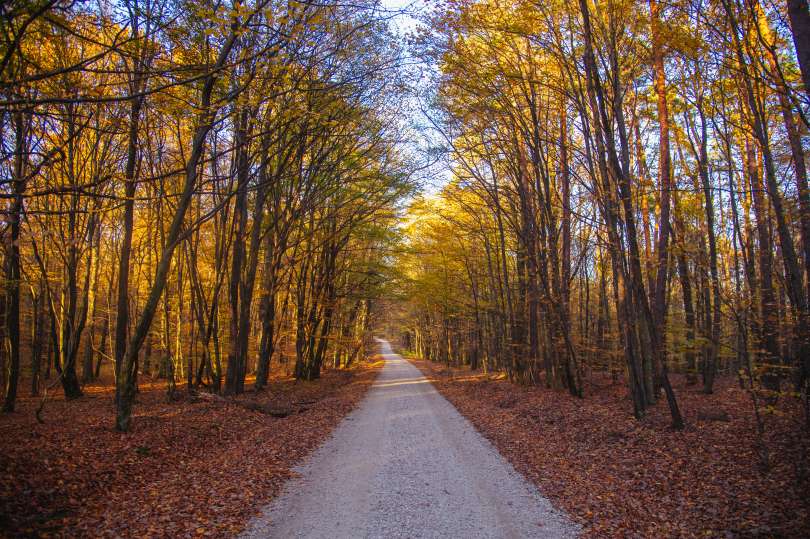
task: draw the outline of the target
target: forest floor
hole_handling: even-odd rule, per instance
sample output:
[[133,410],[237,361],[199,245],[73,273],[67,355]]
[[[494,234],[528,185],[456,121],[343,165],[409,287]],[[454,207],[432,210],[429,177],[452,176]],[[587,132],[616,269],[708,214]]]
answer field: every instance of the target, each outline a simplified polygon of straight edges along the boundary
[[234,536],[276,494],[292,473],[291,468],[320,444],[364,396],[384,362],[364,363],[350,370],[328,371],[316,382],[298,382],[280,374],[273,377],[267,389],[259,394],[250,391],[236,399],[189,397],[178,387],[179,401],[168,402],[164,382],[142,383],[134,411],[132,432],[123,435],[113,430],[114,409],[111,386],[87,386],[83,397],[70,403],[56,397],[44,407],[44,425],[37,422],[34,412],[40,399],[20,398],[16,413],[0,417],[0,536],[76,536],[147,537]]
[[658,404],[641,422],[634,419],[624,385],[593,376],[584,401],[559,391],[516,385],[497,375],[452,368],[425,361],[413,361],[431,379],[440,392],[490,440],[510,462],[558,506],[582,524],[585,537],[810,537],[810,494],[808,438],[801,428],[799,407],[781,402],[765,416],[765,440],[771,464],[767,473],[760,465],[756,428],[750,397],[731,380],[720,380],[713,395],[702,394],[698,386],[687,386],[684,379],[676,378],[673,383],[688,427],[681,431],[672,431],[665,402]]

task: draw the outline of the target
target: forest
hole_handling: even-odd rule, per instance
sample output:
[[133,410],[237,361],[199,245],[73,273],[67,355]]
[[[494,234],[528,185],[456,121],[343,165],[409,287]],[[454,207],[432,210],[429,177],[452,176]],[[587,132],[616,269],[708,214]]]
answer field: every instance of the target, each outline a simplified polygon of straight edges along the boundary
[[675,429],[685,426],[670,379],[673,372],[711,394],[719,377],[733,376],[749,391],[757,414],[781,398],[801,402],[807,422],[810,364],[808,303],[810,259],[810,193],[807,186],[806,143],[810,38],[806,3],[789,1],[787,6],[756,1],[582,2],[457,2],[432,18],[433,33],[418,36],[419,51],[438,64],[434,109],[429,115],[453,176],[437,195],[416,200],[405,220],[407,248],[400,264],[406,274],[403,345],[425,358],[507,373],[510,380],[561,388],[580,398],[591,373],[606,373],[626,381],[634,415],[639,418],[660,399],[666,401]]
[[[619,435],[648,444],[636,425],[667,441],[642,451],[670,453],[662,467],[700,458],[713,472],[744,445],[726,496],[746,495],[743,482],[755,476],[774,508],[790,497],[790,518],[768,513],[764,536],[801,536],[807,531],[810,425],[810,20],[807,0],[355,0],[10,0],[0,3],[0,420],[0,464],[9,471],[0,483],[0,533],[130,536],[232,536],[244,529],[249,513],[275,497],[294,463],[308,454],[358,405],[391,354],[378,351],[373,336],[388,337],[521,473],[551,494],[591,536],[698,536],[701,530],[647,523],[672,509],[623,515],[635,533],[599,523],[572,492],[534,478],[550,453],[530,462],[509,448],[517,437],[538,451],[559,451],[548,433],[520,422],[506,436],[504,415],[511,407],[588,426],[610,394],[617,397],[607,421],[633,419]],[[142,512],[156,489],[165,498],[160,532],[147,515],[126,531],[128,487]],[[234,499],[211,510],[206,501],[225,479],[229,456],[251,464],[233,484]],[[727,521],[744,514],[730,509],[725,518],[712,511],[702,535],[755,534],[756,527],[730,528]],[[159,479],[124,480],[120,474],[143,460]],[[679,453],[696,436],[724,454]],[[197,477],[184,501],[176,477]],[[577,445],[595,433],[568,428]],[[710,500],[699,488],[693,494],[698,507]]]
[[395,206],[412,188],[411,175],[396,147],[402,132],[397,124],[398,50],[373,5],[290,3],[208,4],[152,0],[101,4],[77,2],[21,2],[4,5],[2,159],[5,207],[4,245],[3,360],[4,410],[13,412],[23,371],[34,395],[58,386],[68,400],[82,397],[82,386],[106,371],[115,373],[116,428],[127,431],[139,377],[159,377],[173,393],[179,384],[230,395],[243,393],[247,371],[256,374],[255,387],[265,386],[276,350],[292,351],[296,378],[317,379],[325,362],[334,367],[351,363],[361,352],[374,302],[382,284],[381,259],[395,237]]

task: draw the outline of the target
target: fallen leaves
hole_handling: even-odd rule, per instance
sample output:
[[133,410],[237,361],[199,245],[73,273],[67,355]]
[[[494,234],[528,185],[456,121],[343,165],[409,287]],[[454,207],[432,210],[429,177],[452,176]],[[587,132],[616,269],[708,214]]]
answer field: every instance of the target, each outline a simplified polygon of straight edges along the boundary
[[539,487],[541,492],[583,525],[585,537],[810,537],[810,492],[807,449],[810,441],[799,425],[801,414],[795,402],[783,402],[780,413],[767,416],[766,440],[771,456],[771,469],[767,473],[760,470],[754,419],[748,396],[729,380],[720,383],[715,395],[707,395],[677,379],[675,388],[688,425],[684,431],[671,430],[665,402],[652,409],[644,420],[638,422],[631,415],[624,385],[599,379],[599,387],[592,386],[585,400],[537,387],[523,387],[484,375],[423,362],[417,362],[438,388],[514,466]]
[[[135,410],[133,432],[120,435],[111,428],[114,411],[109,391],[93,391],[78,401],[48,403],[45,425],[37,423],[32,412],[38,403],[33,399],[20,399],[19,412],[0,419],[0,535],[21,536],[170,537],[220,537],[236,535],[292,474],[289,468],[313,450],[360,400],[376,375],[377,369],[364,365],[351,371],[330,371],[316,382],[296,382],[288,378],[275,378],[263,393],[248,393],[236,399],[192,398],[169,404],[161,388],[142,388]],[[275,417],[266,410],[287,409],[285,417]]]

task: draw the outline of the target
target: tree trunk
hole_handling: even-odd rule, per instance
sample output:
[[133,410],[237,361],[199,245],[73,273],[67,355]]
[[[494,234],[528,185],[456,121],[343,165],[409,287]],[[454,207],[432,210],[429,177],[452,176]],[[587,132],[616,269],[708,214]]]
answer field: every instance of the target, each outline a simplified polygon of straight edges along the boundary
[[237,26],[235,22],[232,30],[222,47],[216,62],[205,79],[201,93],[199,112],[192,142],[191,150],[185,171],[185,181],[182,192],[177,201],[177,205],[155,274],[154,280],[145,305],[135,330],[129,341],[117,382],[118,399],[116,421],[116,429],[120,431],[129,430],[132,405],[136,390],[135,384],[138,353],[148,332],[166,283],[175,249],[181,237],[186,212],[190,204],[197,183],[198,167],[207,135],[211,128],[215,115],[211,109],[211,98],[215,83],[237,39]]
[[807,0],[786,0],[787,10],[792,33],[793,41],[797,56],[804,86],[805,91],[810,97],[810,14]]
[[8,306],[6,316],[7,331],[10,345],[9,350],[9,376],[3,408],[3,412],[14,412],[20,371],[20,285],[21,277],[20,254],[20,235],[23,206],[23,198],[25,190],[25,141],[27,137],[27,130],[22,112],[16,111],[14,115],[15,140],[14,171],[14,177],[12,181],[12,191],[13,197],[8,217],[11,222],[10,229],[10,244],[7,249],[6,273]]

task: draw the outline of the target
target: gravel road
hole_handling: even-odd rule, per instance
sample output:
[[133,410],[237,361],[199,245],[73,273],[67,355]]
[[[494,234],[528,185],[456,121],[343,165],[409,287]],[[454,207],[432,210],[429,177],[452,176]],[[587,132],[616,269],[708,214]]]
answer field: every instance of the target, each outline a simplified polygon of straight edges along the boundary
[[294,470],[301,475],[288,482],[283,491],[245,531],[244,538],[516,538],[533,537],[564,538],[577,536],[578,527],[558,511],[501,456],[414,366],[392,351],[388,342],[380,340],[379,344],[386,360],[385,366],[361,405],[338,426],[332,436],[302,465]]

